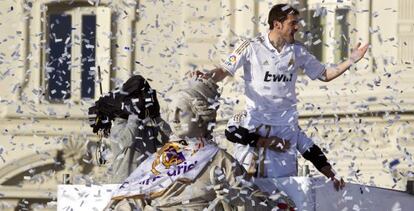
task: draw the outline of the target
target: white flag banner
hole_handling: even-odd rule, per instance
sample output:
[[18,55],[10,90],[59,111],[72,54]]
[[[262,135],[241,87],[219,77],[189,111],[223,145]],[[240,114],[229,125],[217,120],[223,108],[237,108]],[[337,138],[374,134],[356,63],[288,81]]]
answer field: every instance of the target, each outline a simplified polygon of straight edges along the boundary
[[150,196],[156,196],[159,194],[177,180],[187,181],[189,182],[194,180],[204,168],[212,159],[219,149],[213,142],[204,140],[192,140],[190,141],[176,141],[167,143],[156,153],[155,153],[148,158],[140,165],[132,173],[118,189],[113,194],[112,199],[119,199],[133,196],[137,197],[141,197],[145,195]]

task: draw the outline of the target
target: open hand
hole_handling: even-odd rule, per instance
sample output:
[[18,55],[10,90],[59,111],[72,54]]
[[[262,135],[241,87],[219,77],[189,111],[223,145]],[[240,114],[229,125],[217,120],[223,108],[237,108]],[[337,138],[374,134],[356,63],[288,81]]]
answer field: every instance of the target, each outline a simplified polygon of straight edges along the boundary
[[354,63],[358,62],[359,60],[363,58],[368,49],[369,45],[368,43],[361,47],[360,48],[361,44],[362,43],[358,43],[352,50],[350,57],[350,60]]
[[194,70],[196,71],[189,71],[186,75],[190,77],[188,78],[192,78],[197,80],[198,79],[207,79],[208,73],[203,72],[199,70]]

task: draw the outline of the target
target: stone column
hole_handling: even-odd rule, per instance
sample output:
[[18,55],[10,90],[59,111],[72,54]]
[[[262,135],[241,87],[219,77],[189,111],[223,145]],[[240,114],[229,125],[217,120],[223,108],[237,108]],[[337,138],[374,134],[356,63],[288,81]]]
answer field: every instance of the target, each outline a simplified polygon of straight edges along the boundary
[[323,32],[323,36],[325,41],[324,43],[328,45],[322,45],[323,51],[322,49],[323,54],[322,58],[324,63],[333,64],[335,59],[336,40],[335,35],[335,24],[335,7],[332,5],[326,5],[326,9],[328,10],[327,15],[323,18],[325,18],[325,27]]
[[[365,43],[369,43],[371,42],[371,38],[370,34],[369,29],[371,26],[371,14],[372,12],[370,7],[371,1],[372,0],[355,0],[357,12],[356,15],[355,27],[358,31],[355,38],[351,44],[350,49],[352,49],[359,41],[363,46]],[[358,70],[366,70],[370,72],[372,72],[372,58],[370,49],[369,49],[365,56],[365,58],[360,61],[357,65]]]
[[127,1],[124,3],[120,3],[115,6],[116,20],[116,30],[114,33],[116,46],[114,46],[114,67],[115,72],[114,76],[119,79],[125,81],[132,75],[133,61],[133,57],[132,34],[134,30],[133,26],[133,22],[135,18],[136,1]]

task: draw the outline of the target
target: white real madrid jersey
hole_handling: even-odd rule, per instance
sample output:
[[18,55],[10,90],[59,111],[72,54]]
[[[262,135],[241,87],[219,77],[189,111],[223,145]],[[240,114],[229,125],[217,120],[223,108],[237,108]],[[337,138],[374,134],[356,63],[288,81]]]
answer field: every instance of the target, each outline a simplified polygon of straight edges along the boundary
[[247,111],[250,113],[253,122],[258,122],[269,125],[288,125],[297,124],[297,120],[298,116],[296,108],[297,99],[295,89],[295,83],[297,78],[298,70],[303,69],[305,74],[313,80],[322,76],[326,68],[299,43],[289,44],[285,44],[281,52],[277,51],[270,42],[267,34],[256,37],[254,40],[249,40],[242,43],[235,51],[222,61],[222,67],[232,75],[242,66],[244,70],[245,91]]

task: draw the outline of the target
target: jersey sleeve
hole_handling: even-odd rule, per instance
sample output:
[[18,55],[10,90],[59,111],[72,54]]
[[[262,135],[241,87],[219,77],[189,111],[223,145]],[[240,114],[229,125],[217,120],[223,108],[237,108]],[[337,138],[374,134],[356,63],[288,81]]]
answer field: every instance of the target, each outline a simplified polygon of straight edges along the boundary
[[325,67],[318,59],[302,46],[300,46],[299,55],[301,62],[302,60],[301,67],[306,75],[313,80],[317,79],[322,77],[325,71]]
[[239,68],[248,61],[250,49],[250,42],[248,39],[247,41],[243,41],[232,53],[223,59],[222,59],[221,63],[221,67],[227,71],[232,75],[234,75]]

